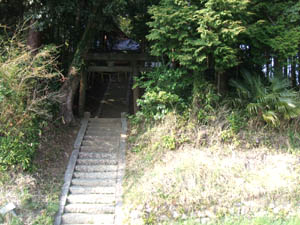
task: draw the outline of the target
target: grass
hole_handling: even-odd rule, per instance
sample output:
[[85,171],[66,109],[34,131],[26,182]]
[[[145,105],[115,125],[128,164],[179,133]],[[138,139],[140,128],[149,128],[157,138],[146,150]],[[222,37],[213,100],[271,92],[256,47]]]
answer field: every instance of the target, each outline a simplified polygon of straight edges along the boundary
[[[242,129],[238,132],[230,132],[230,124],[215,122],[215,126],[201,126],[185,121],[179,116],[171,113],[163,122],[150,126],[132,126],[129,135],[129,147],[127,155],[127,171],[124,184],[124,218],[125,224],[213,224],[238,225],[299,224],[300,204],[300,151],[296,144],[291,145],[291,133],[280,132],[270,129]],[[224,141],[222,133],[227,130],[229,134]]]
[[[217,223],[211,223],[208,225],[296,225],[300,224],[300,217],[287,218],[283,219],[276,219],[269,217],[260,217],[251,219],[245,218],[226,219],[225,221]],[[195,225],[199,224],[199,220],[195,219],[191,219],[184,221],[171,223],[174,225]]]
[[0,218],[0,224],[11,225],[52,225],[59,205],[59,198],[63,182],[63,178],[68,161],[68,159],[73,149],[73,146],[79,126],[69,127],[54,127],[54,126],[45,131],[42,137],[41,144],[34,160],[34,169],[31,173],[16,169],[5,172],[1,172],[0,177],[0,207],[1,207],[10,202],[15,203],[17,217],[14,217],[8,214],[4,217]]

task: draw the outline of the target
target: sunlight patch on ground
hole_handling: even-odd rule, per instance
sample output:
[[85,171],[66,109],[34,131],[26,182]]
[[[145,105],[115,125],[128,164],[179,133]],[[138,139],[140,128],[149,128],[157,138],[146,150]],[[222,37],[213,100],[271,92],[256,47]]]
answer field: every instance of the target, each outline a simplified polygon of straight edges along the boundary
[[[130,224],[141,224],[146,220],[161,221],[189,217],[214,219],[229,215],[235,216],[240,215],[258,216],[270,213],[292,216],[300,212],[300,189],[299,184],[300,178],[299,174],[300,168],[299,158],[295,155],[279,153],[269,153],[263,149],[253,149],[249,151],[228,151],[224,149],[196,149],[186,146],[182,151],[168,151],[154,167],[139,179],[135,180],[135,184],[129,188],[125,200],[125,205],[128,209]],[[126,200],[132,204],[126,206]]]

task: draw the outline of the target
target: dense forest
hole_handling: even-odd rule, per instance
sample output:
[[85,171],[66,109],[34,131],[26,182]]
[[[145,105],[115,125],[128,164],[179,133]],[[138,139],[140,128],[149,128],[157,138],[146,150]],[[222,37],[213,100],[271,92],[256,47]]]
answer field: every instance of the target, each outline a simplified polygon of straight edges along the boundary
[[[300,2],[295,0],[91,0],[0,0],[0,185],[12,178],[10,171],[18,171],[25,174],[35,171],[34,158],[47,132],[55,127],[67,129],[78,124],[78,96],[81,77],[87,66],[85,56],[91,52],[111,52],[111,48],[107,43],[124,37],[135,41],[141,47],[133,53],[151,55],[158,63],[150,71],[141,73],[133,78],[131,89],[139,88],[138,111],[135,115],[129,115],[128,150],[128,166],[124,184],[125,194],[125,213],[130,224],[205,224],[209,221],[223,221],[214,224],[238,225],[261,224],[295,225],[300,223],[292,216],[299,215],[299,207],[300,91]],[[32,196],[24,201],[29,207],[22,213],[26,216],[27,211],[44,212],[32,224],[52,224],[57,204],[42,207],[32,204]],[[255,217],[264,210],[273,214],[263,220],[248,220],[250,215]],[[225,219],[229,216],[244,215],[237,223]],[[68,155],[65,151],[58,154]],[[5,220],[0,216],[0,223]]]
[[[175,109],[180,112],[189,111],[189,116],[204,124],[209,114],[221,104],[225,104],[242,117],[251,118],[263,125],[265,123],[275,127],[296,121],[300,114],[299,97],[300,43],[299,16],[300,5],[298,1],[293,1],[203,0],[122,1],[96,1],[80,0],[76,1],[36,0],[29,1],[13,0],[4,0],[0,2],[1,46],[0,100],[1,108],[1,154],[0,165],[12,165],[20,161],[26,169],[34,147],[38,143],[37,136],[49,119],[61,118],[64,123],[71,123],[74,119],[73,105],[75,96],[78,90],[80,74],[85,67],[84,56],[87,52],[95,47],[101,33],[113,35],[116,29],[139,43],[142,51],[157,57],[161,64],[159,68],[135,78],[139,86],[145,90],[138,103],[140,108],[137,118],[155,120],[160,119],[170,111]],[[15,146],[16,153],[9,152],[9,146]],[[30,150],[23,151],[24,146]]]

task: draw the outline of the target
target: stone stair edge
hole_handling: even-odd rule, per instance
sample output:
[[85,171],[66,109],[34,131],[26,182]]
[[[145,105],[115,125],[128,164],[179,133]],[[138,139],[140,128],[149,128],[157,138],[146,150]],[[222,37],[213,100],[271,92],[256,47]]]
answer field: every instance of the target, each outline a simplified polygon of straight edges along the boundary
[[[124,126],[123,122],[124,118],[89,118],[81,143],[73,172],[73,176],[70,182],[69,189],[69,194],[66,199],[67,205],[65,205],[66,211],[62,214],[61,219],[62,223],[58,225],[80,225],[89,224],[114,225],[117,217],[116,205],[118,201],[116,191],[120,189],[116,185],[119,181],[118,163],[120,163],[120,147],[119,145],[111,150],[99,147],[99,144],[105,140],[109,142],[116,140],[120,141],[121,135],[124,131]],[[85,145],[89,139],[96,144],[93,146]],[[100,166],[93,163],[101,163],[105,163]],[[103,127],[98,127],[98,124],[104,124]],[[112,165],[107,163],[111,162],[116,163]],[[95,149],[98,147],[97,151],[93,151],[91,149]],[[112,145],[111,143],[107,143],[107,146]],[[85,150],[91,150],[90,152],[85,152]],[[110,169],[105,169],[104,167],[110,167]],[[87,171],[78,170],[78,168],[85,170]],[[111,175],[117,175],[112,178]],[[113,146],[117,146],[115,142]],[[115,149],[115,153],[111,151]],[[118,127],[113,126],[118,125]]]

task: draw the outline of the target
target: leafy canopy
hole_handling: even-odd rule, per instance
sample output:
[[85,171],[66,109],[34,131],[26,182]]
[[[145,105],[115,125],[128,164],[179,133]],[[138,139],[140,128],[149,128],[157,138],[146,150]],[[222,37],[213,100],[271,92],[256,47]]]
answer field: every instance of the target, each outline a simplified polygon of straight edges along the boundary
[[154,43],[151,47],[152,53],[157,56],[165,55],[170,59],[174,60],[182,66],[192,70],[202,71],[208,68],[207,61],[208,56],[213,56],[215,64],[214,69],[221,72],[238,64],[239,38],[240,34],[245,32],[245,27],[243,17],[245,17],[247,5],[250,1],[244,0],[240,1],[236,0],[217,0],[195,1],[190,1],[190,5],[187,1],[181,1],[163,0],[160,5],[151,7],[149,11],[152,16],[152,21],[148,23],[151,29],[150,34],[146,37]]

